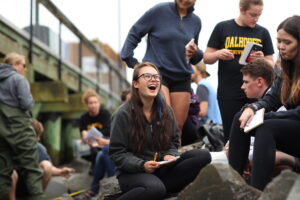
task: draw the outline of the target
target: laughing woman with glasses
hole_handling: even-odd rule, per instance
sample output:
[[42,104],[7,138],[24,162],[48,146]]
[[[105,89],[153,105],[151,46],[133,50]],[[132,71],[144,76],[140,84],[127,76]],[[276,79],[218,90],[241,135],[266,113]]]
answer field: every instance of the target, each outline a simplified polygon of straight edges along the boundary
[[133,75],[131,99],[127,103],[122,105],[114,114],[112,120],[109,153],[117,168],[117,177],[123,194],[118,200],[132,199],[144,200],[163,199],[169,193],[174,193],[178,192],[189,183],[193,181],[201,169],[211,161],[210,153],[205,150],[193,150],[182,154],[176,161],[169,165],[160,165],[160,161],[166,161],[174,159],[179,154],[177,150],[179,145],[178,138],[179,133],[174,114],[170,106],[168,106],[160,94],[161,86],[161,80],[157,67],[150,63],[146,62],[140,64],[135,67]]

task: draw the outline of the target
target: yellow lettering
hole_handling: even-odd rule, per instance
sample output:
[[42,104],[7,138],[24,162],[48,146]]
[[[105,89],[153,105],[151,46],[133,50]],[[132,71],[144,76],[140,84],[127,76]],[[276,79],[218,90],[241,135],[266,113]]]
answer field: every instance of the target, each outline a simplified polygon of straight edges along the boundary
[[234,37],[231,37],[230,46],[230,48],[234,47]]
[[226,37],[225,44],[225,49],[231,48],[230,47],[230,37]]

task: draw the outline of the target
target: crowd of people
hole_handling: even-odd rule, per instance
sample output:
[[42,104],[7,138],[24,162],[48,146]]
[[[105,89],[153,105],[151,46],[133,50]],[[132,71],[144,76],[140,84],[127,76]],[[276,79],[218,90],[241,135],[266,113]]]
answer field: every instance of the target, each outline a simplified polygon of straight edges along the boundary
[[[300,92],[300,16],[289,17],[279,24],[277,31],[277,46],[279,57],[276,75],[274,71],[275,64],[273,58],[274,50],[269,31],[257,23],[264,7],[263,0],[239,0],[240,13],[236,18],[220,22],[213,29],[204,52],[198,48],[198,39],[202,26],[200,18],[193,13],[196,0],[176,0],[172,2],[159,3],[147,11],[130,29],[120,55],[129,67],[134,69],[131,88],[122,92],[121,97],[122,103],[112,115],[101,104],[101,98],[94,89],[87,89],[81,98],[88,110],[79,119],[79,126],[81,142],[90,145],[90,154],[82,157],[91,163],[90,174],[94,177],[90,188],[84,193],[78,196],[77,200],[89,199],[101,192],[99,181],[105,177],[116,176],[123,194],[117,200],[152,199],[161,199],[178,192],[194,180],[201,170],[212,161],[209,151],[202,149],[191,150],[179,155],[178,149],[182,146],[199,140],[198,134],[201,126],[207,123],[223,124],[224,142],[229,149],[228,160],[233,169],[242,175],[247,172],[250,177],[250,185],[260,190],[264,189],[278,171],[285,169],[300,172],[300,148],[298,144]],[[13,53],[6,55],[0,68],[0,199],[15,200],[21,188],[17,185],[24,185],[22,193],[27,195],[29,199],[40,199],[52,176],[57,175],[68,177],[75,170],[71,168],[60,168],[53,165],[45,147],[39,142],[43,129],[42,124],[31,117],[30,110],[34,104],[28,82],[24,76],[26,69],[26,57]],[[247,133],[243,129],[248,126],[256,112],[261,108],[265,108],[264,123]],[[210,84],[206,67],[218,61],[218,79],[219,83],[217,91]],[[247,42],[260,44],[263,49],[250,52],[248,63],[244,66],[239,61]],[[144,58],[140,61],[134,57],[134,50],[147,34],[147,46]],[[195,93],[190,85],[193,81],[197,86]]]

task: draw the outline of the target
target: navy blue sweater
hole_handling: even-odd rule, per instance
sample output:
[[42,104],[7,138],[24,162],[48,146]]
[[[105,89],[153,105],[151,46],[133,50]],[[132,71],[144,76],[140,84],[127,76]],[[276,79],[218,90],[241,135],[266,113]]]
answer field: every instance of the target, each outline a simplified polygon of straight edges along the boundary
[[148,33],[147,43],[147,47],[145,55],[143,59],[144,63],[146,61],[154,63],[159,69],[163,76],[166,76],[174,80],[187,79],[193,71],[191,68],[190,64],[195,64],[202,60],[203,53],[200,49],[194,54],[189,63],[187,63],[185,55],[185,45],[193,38],[195,39],[195,43],[198,44],[198,39],[201,28],[201,19],[193,13],[193,8],[189,9],[187,15],[181,18],[177,11],[175,2],[167,2],[158,4],[146,12],[131,28],[125,42],[121,52],[121,58],[127,63],[128,67],[133,68],[138,61],[134,56],[134,50],[143,37]]

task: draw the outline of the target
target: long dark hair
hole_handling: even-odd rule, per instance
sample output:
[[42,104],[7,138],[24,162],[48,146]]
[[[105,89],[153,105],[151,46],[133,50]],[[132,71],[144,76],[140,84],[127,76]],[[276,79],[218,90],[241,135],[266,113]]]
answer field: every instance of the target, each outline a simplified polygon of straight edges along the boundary
[[[171,140],[171,122],[172,124],[171,114],[169,108],[163,98],[160,92],[155,98],[152,106],[151,113],[151,119],[153,134],[153,145],[156,150],[166,150],[170,148]],[[148,123],[143,111],[143,105],[137,88],[132,87],[131,92],[131,97],[129,101],[130,109],[130,117],[132,121],[131,124],[132,124],[130,132],[134,147],[133,151],[138,154],[142,152],[147,142],[147,136],[146,127],[147,123]],[[148,62],[144,62],[139,64],[134,68],[133,77],[133,82],[138,80],[139,73],[141,68],[146,67],[152,67],[159,73],[158,68],[153,64]]]
[[278,32],[281,28],[282,29],[286,32],[291,35],[298,41],[297,52],[295,59],[289,60],[285,60],[281,58],[281,60],[282,76],[283,80],[281,88],[281,93],[280,97],[281,101],[284,105],[287,105],[287,102],[291,102],[293,106],[294,105],[299,105],[300,103],[300,16],[294,16],[290,17],[285,20],[278,26],[277,30]]

